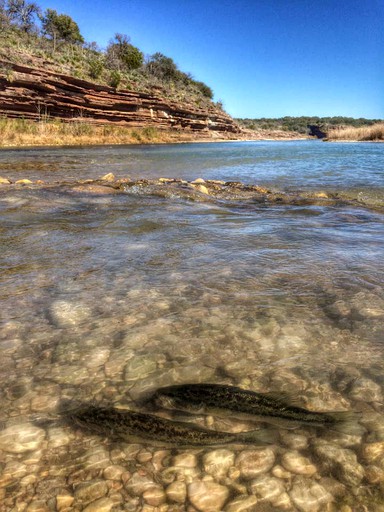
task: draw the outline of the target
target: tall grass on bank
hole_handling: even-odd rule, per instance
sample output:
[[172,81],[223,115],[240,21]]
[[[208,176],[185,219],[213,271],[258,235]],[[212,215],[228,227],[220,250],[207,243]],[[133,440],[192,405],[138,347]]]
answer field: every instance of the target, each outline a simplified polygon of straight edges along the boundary
[[343,128],[330,130],[328,136],[328,140],[332,141],[335,140],[358,141],[384,141],[384,123],[378,123],[370,126],[365,126],[356,128],[350,127]]
[[174,142],[180,140],[193,140],[193,134],[181,134],[175,131],[160,130],[155,127],[132,128],[124,126],[108,125],[102,125],[81,120],[66,122],[59,119],[47,119],[36,121],[21,119],[14,119],[3,117],[0,121],[0,147],[14,146],[67,145],[118,144]]

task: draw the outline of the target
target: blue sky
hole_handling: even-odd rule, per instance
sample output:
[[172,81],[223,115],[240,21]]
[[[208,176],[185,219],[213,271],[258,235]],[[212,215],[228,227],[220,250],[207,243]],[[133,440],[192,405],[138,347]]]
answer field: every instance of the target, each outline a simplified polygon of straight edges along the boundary
[[205,81],[214,91],[216,100],[221,100],[226,110],[234,117],[271,117],[312,115],[325,116],[342,115],[355,117],[384,118],[384,0],[146,0],[42,0],[37,2],[43,9],[52,8],[71,16],[78,24],[86,41],[95,41],[103,48],[117,31],[131,36],[131,42],[148,55],[158,51],[173,58],[183,71],[190,72],[198,80]]

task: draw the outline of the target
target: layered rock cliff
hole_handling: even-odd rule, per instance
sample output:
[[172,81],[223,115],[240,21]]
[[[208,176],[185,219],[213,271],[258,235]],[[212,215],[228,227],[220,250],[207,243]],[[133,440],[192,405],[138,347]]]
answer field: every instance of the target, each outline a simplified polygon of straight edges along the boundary
[[88,122],[119,124],[134,127],[145,127],[152,126],[161,129],[177,129],[203,135],[217,134],[224,137],[237,138],[235,134],[240,134],[241,129],[232,118],[212,103],[208,106],[200,107],[190,103],[179,103],[163,97],[160,89],[154,90],[151,94],[126,90],[118,90],[110,86],[97,84],[46,69],[40,69],[12,63],[2,60],[0,64],[0,115],[36,120],[51,118],[58,118],[66,120],[84,120]]

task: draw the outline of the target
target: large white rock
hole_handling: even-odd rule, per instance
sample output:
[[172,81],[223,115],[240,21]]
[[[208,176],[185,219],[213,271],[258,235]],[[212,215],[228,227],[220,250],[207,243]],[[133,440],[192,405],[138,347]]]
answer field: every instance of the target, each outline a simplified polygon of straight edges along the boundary
[[25,424],[13,425],[0,432],[0,449],[7,452],[16,453],[22,453],[39,449],[45,437],[45,430],[27,423]]

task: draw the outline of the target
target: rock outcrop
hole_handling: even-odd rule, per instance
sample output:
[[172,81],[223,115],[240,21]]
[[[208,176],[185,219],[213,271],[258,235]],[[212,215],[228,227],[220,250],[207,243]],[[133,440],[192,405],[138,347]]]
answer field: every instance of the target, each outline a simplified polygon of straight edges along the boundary
[[154,89],[151,94],[126,90],[118,90],[112,87],[94,83],[45,69],[39,69],[0,60],[0,114],[10,117],[37,120],[48,118],[55,118],[109,124],[119,124],[134,127],[145,127],[152,126],[161,129],[175,129],[208,135],[216,133],[225,137],[237,135],[242,131],[232,118],[212,103],[201,107],[191,104],[172,101],[161,95],[161,88]]

